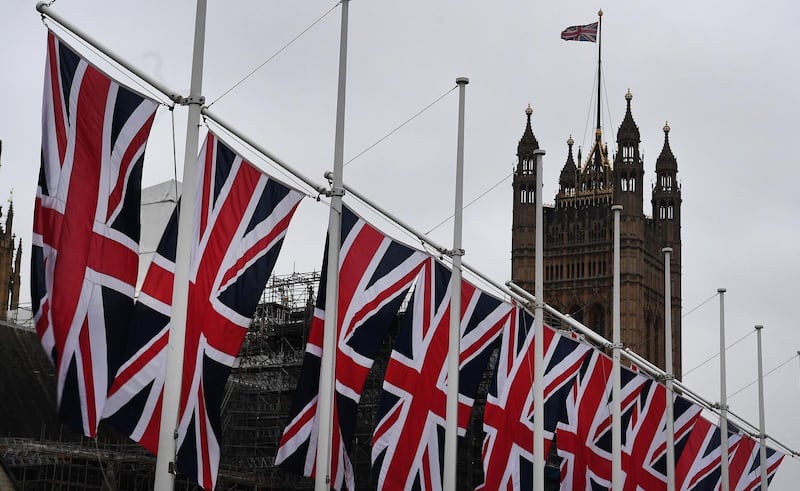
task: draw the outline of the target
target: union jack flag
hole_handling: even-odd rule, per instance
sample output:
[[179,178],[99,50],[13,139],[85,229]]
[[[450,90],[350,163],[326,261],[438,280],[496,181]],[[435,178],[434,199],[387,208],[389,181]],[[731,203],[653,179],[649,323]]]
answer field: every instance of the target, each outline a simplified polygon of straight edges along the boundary
[[597,22],[586,25],[570,26],[563,30],[560,37],[564,40],[596,42],[598,31],[598,22]]
[[[451,273],[444,265],[433,258],[428,258],[402,320],[395,346],[387,367],[378,413],[378,424],[373,432],[372,467],[378,474],[378,488],[439,490],[442,486],[441,466],[442,450],[440,446],[444,435],[446,411],[447,365],[451,291],[449,287]],[[464,436],[469,421],[475,392],[498,338],[512,311],[511,305],[481,291],[464,280],[461,289],[461,329],[459,385],[458,434]]]
[[80,433],[94,437],[116,366],[113,361],[121,345],[132,308],[138,265],[141,179],[145,148],[157,104],[110,79],[79,56],[52,33],[48,31],[43,110],[42,155],[34,212],[31,292],[35,326],[43,347],[55,365],[57,377],[57,399],[62,420]]
[[[611,359],[598,351],[588,358],[568,399],[566,420],[557,430],[558,453],[563,458],[561,468],[562,487],[569,489],[591,489],[611,486],[611,409],[612,400]],[[641,489],[656,490],[666,488],[666,388],[655,381],[625,368],[621,368],[622,466],[625,481],[622,489],[631,490]],[[700,408],[681,398],[676,398],[674,406],[675,438],[679,448],[687,437],[699,415]]]
[[[694,427],[683,448],[680,457],[676,459],[676,489],[683,491],[692,491],[714,490],[719,487],[721,479],[721,429],[701,416],[696,421]],[[729,450],[742,437],[729,432]]]
[[[666,430],[666,403],[667,391],[665,386],[651,379],[646,379],[636,404],[631,407],[630,418],[623,440],[622,453],[622,463],[625,480],[624,489],[629,490],[645,489],[650,490],[667,490],[667,472],[666,455],[667,451]],[[673,421],[676,462],[680,457],[680,452],[683,443],[690,433],[701,412],[701,407],[673,394]]]
[[[381,343],[389,328],[395,321],[401,304],[428,255],[390,239],[343,205],[340,252],[337,333],[336,374],[331,462],[331,486],[335,489],[354,489],[354,477],[349,455],[351,451],[358,405],[367,376]],[[319,422],[317,410],[325,312],[327,253],[323,261],[322,276],[302,369],[287,425],[282,436],[275,463],[286,469],[308,477],[314,475]]]
[[[515,307],[504,328],[493,382],[488,394],[484,415],[484,427],[485,435],[482,452],[484,473],[484,481],[477,489],[495,490],[532,489],[534,483],[529,479],[533,476],[534,402],[532,392],[534,380],[534,317],[521,308]],[[585,358],[591,350],[589,346],[558,334],[548,326],[544,326],[544,424],[545,458],[549,453],[557,423],[562,420],[566,409],[566,397]]]
[[[760,442],[747,435],[742,434],[740,439],[731,446],[729,473],[729,481],[730,489],[737,491],[752,491],[761,488],[761,473]],[[767,477],[768,485],[785,455],[767,446],[766,450],[767,462]]]
[[590,489],[610,487],[611,445],[609,401],[612,363],[610,359],[598,351],[594,351],[586,358],[567,400],[566,420],[558,424],[556,435],[558,454],[562,459],[561,466],[561,484],[563,489]]
[[[216,135],[209,133],[198,160],[197,199],[194,211],[197,221],[193,237],[183,370],[178,420],[178,441],[177,470],[197,480],[204,489],[212,489],[215,484],[220,456],[220,408],[226,380],[240,348],[258,301],[274,266],[290,221],[303,194],[264,174],[225,145]],[[162,399],[177,236],[177,221],[173,215],[146,276],[129,335],[126,357],[113,383],[106,408],[112,423],[152,452],[156,452]]]

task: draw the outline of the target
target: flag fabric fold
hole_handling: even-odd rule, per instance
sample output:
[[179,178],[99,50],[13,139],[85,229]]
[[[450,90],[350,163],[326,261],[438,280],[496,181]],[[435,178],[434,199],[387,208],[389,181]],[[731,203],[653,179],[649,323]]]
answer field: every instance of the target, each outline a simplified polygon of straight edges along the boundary
[[65,423],[82,434],[94,437],[116,367],[117,355],[124,341],[124,331],[133,308],[139,252],[141,179],[145,148],[158,104],[111,79],[78,55],[52,32],[48,32],[43,104],[41,165],[35,203],[32,246],[31,293],[35,326],[43,348],[55,364],[59,413]]
[[593,24],[570,26],[563,30],[561,34],[561,39],[568,41],[581,41],[596,42],[598,33],[598,22],[594,22]]
[[[445,427],[447,388],[447,362],[450,310],[450,270],[434,258],[429,258],[426,262],[400,325],[394,350],[388,363],[378,413],[378,422],[373,434],[373,473],[378,475],[378,489],[442,489],[443,442]],[[511,305],[483,292],[465,280],[461,283],[461,332],[459,382],[458,435],[465,435],[478,385],[502,330],[512,311]]]
[[[195,480],[206,490],[214,487],[219,466],[221,429],[220,413],[226,380],[238,354],[259,299],[274,266],[290,221],[303,194],[263,173],[232,150],[213,133],[209,133],[199,156],[194,209],[196,224],[193,234],[183,370],[178,419],[177,470]],[[128,334],[126,351],[110,392],[105,414],[113,425],[154,453],[157,449],[164,381],[177,241],[177,218],[173,214],[146,275]]]
[[[353,490],[355,484],[350,456],[359,400],[368,374],[381,343],[396,319],[401,304],[428,255],[391,239],[375,228],[347,207],[343,205],[339,266],[339,290],[336,327],[336,373],[334,399],[333,446],[331,453],[331,488]],[[323,261],[322,275],[300,377],[276,458],[276,465],[309,478],[315,474],[319,418],[317,410],[326,298],[327,251]]]

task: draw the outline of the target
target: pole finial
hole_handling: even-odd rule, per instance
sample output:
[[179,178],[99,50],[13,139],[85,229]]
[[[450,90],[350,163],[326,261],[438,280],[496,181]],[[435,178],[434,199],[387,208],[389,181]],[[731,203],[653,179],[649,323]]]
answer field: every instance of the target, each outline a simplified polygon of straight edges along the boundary
[[764,326],[762,325],[756,325],[754,326],[757,331],[763,329]]
[[602,9],[598,11],[598,16],[601,17],[603,16],[603,13]]
[[719,293],[725,293],[727,291],[726,288],[721,288],[723,287],[717,289],[718,294]]

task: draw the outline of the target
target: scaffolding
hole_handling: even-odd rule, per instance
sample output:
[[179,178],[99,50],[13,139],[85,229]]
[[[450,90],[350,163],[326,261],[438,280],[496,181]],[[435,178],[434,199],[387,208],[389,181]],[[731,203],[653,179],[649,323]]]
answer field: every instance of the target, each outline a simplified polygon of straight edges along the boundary
[[220,466],[220,477],[235,483],[258,483],[260,489],[310,489],[314,484],[306,478],[287,473],[274,466],[275,457],[303,362],[307,336],[313,314],[315,297],[320,279],[320,272],[310,272],[271,277],[259,303],[236,363],[227,384],[222,407],[223,431],[222,460]]

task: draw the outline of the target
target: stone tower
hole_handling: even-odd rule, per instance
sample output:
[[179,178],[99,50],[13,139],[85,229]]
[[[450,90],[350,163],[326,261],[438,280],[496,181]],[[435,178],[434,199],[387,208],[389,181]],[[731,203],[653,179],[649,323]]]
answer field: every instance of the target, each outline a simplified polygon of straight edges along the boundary
[[[12,231],[14,214],[13,201],[9,199],[9,206],[5,218],[5,227],[0,222],[0,320],[7,320],[7,311],[16,311],[19,303],[20,273],[22,250],[21,238],[15,245],[16,238]],[[0,206],[0,220],[3,216],[3,210]],[[2,150],[2,142],[0,142],[0,154]]]
[[655,168],[656,183],[652,190],[652,217],[644,215],[644,162],[640,149],[640,131],[633,118],[631,107],[632,96],[629,90],[625,97],[627,109],[616,136],[616,152],[610,161],[608,145],[602,143],[602,131],[597,129],[592,147],[583,161],[580,148],[575,159],[572,138],[567,139],[567,158],[559,174],[559,185],[554,205],[545,205],[542,224],[535,223],[535,174],[533,151],[539,148],[531,123],[532,109],[526,109],[527,123],[517,150],[517,162],[513,180],[512,256],[512,280],[532,293],[534,285],[535,230],[537,226],[544,226],[544,300],[557,309],[572,316],[607,338],[611,337],[613,266],[613,204],[622,204],[620,229],[621,339],[623,344],[664,369],[664,263],[662,247],[672,247],[671,266],[672,320],[674,373],[681,377],[681,290],[680,189],[677,179],[677,163],[669,144],[669,125],[664,126],[665,140]]

